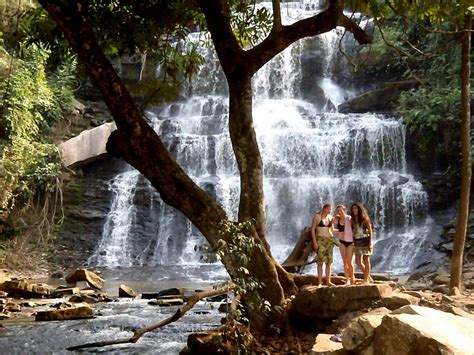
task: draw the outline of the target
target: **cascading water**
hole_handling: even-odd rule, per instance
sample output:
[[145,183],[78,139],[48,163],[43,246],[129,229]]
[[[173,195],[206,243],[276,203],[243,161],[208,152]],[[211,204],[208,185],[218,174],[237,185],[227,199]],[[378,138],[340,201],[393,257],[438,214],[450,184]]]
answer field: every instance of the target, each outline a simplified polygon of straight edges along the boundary
[[[266,197],[268,238],[274,255],[281,261],[288,255],[302,229],[309,224],[314,213],[324,202],[349,204],[354,201],[361,201],[367,206],[375,227],[375,268],[396,272],[406,272],[414,267],[418,248],[430,224],[420,217],[427,215],[427,195],[418,181],[408,173],[405,157],[405,130],[399,118],[373,114],[343,114],[335,112],[336,106],[355,94],[353,88],[339,83],[334,71],[340,58],[337,49],[342,31],[337,29],[332,32],[296,43],[264,66],[253,78],[255,127],[264,164],[264,185]],[[239,178],[227,129],[228,100],[223,75],[212,52],[205,49],[206,62],[189,91],[195,94],[183,101],[148,110],[147,116],[173,155],[197,184],[213,195],[234,219],[238,208]],[[163,204],[155,190],[137,174],[127,171],[115,178],[115,198],[105,225],[101,242],[90,260],[92,264],[106,267],[140,265],[198,264],[200,255],[194,247],[204,243],[204,238],[180,213]],[[314,14],[317,2],[286,3],[283,12],[286,23]],[[134,208],[142,209],[146,217],[142,220],[133,219]],[[116,188],[123,179],[127,179],[127,189]],[[138,240],[146,241],[145,247],[137,248]]]

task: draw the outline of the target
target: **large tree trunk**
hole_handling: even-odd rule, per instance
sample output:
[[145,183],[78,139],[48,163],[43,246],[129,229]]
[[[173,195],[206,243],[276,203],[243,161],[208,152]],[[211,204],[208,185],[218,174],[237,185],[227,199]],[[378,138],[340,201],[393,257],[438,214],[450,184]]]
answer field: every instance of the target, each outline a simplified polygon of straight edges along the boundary
[[[193,182],[170,155],[160,138],[148,124],[136,106],[128,91],[101,50],[83,11],[85,7],[72,6],[60,1],[50,1],[40,0],[43,6],[57,22],[67,39],[101,92],[117,124],[117,131],[113,132],[107,145],[108,151],[124,159],[142,173],[160,193],[163,200],[186,215],[203,234],[214,249],[218,249],[218,240],[222,238],[229,244],[232,236],[221,233],[220,221],[229,219],[221,206]],[[239,211],[239,220],[244,221],[253,218],[256,222],[248,234],[264,247],[255,248],[248,257],[252,261],[247,267],[251,276],[256,277],[265,287],[247,294],[243,299],[250,304],[256,294],[273,305],[282,306],[286,297],[278,276],[281,271],[269,253],[269,248],[264,236],[265,214],[263,199],[262,164],[253,129],[248,131],[248,125],[252,125],[251,112],[251,95],[250,78],[241,86],[242,94],[238,95],[233,91],[235,98],[231,106],[233,121],[233,142],[242,173],[242,206]],[[256,312],[247,316],[256,328],[265,328],[271,323],[278,325],[286,316],[273,312],[266,318]],[[234,280],[243,276],[229,254],[224,254],[223,262],[230,275]],[[290,276],[284,273],[284,284],[293,294],[296,289]],[[246,149],[252,150],[251,156],[247,158]],[[239,124],[241,117],[243,124]],[[244,106],[239,109],[240,103]]]
[[[220,61],[228,81],[230,94],[230,105],[229,122],[230,134],[241,177],[241,198],[239,208],[239,221],[252,220],[252,227],[244,233],[262,247],[249,251],[250,265],[245,265],[250,275],[265,286],[246,294],[242,298],[249,306],[256,297],[268,301],[273,306],[283,306],[287,295],[294,293],[296,289],[293,279],[272,257],[265,235],[266,220],[263,187],[263,166],[253,126],[251,76],[265,63],[298,39],[326,32],[339,25],[354,33],[355,38],[362,43],[369,43],[372,39],[343,13],[344,0],[329,0],[329,7],[319,14],[289,26],[282,26],[278,18],[275,22],[275,28],[261,44],[247,51],[240,48],[231,27],[230,12],[227,0],[196,0],[205,16]],[[111,135],[107,147],[110,152],[123,158],[142,173],[160,193],[164,202],[178,209],[194,223],[216,251],[219,239],[224,239],[228,245],[232,243],[232,234],[221,234],[220,222],[228,218],[226,213],[220,205],[195,184],[174,160],[159,137],[147,123],[97,42],[83,1],[38,0],[56,22],[101,92],[117,124],[117,130]],[[286,312],[279,313],[274,309],[264,317],[255,312],[248,315],[256,329],[266,329],[271,323],[281,328],[286,320]],[[239,265],[227,251],[222,259],[227,270],[234,280],[245,278]]]
[[461,85],[461,114],[462,118],[461,129],[461,150],[462,154],[461,183],[461,192],[453,250],[451,265],[450,292],[455,293],[455,288],[461,291],[462,280],[463,254],[467,230],[472,172],[471,153],[470,124],[470,76],[471,72],[470,61],[471,33],[471,24],[472,18],[470,12],[465,17],[465,22],[462,43]]

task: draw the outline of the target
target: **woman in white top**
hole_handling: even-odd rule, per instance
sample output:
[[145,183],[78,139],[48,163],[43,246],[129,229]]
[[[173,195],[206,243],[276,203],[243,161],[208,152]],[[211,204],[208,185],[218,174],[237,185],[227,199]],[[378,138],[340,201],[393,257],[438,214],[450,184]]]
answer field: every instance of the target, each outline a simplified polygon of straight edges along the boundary
[[336,205],[336,214],[333,221],[333,225],[335,232],[339,239],[339,243],[340,251],[343,262],[346,285],[354,285],[355,283],[353,260],[353,234],[351,224],[351,216],[346,214],[346,208],[343,204]]

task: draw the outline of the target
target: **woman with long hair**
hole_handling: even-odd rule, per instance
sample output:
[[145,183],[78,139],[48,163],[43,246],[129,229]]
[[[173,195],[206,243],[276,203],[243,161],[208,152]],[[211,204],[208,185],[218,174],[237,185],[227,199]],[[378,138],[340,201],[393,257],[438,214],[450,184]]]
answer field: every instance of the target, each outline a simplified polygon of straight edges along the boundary
[[333,261],[333,248],[335,244],[335,240],[332,233],[332,217],[330,214],[332,210],[331,204],[325,204],[321,210],[317,212],[313,218],[311,228],[311,235],[313,243],[313,247],[317,254],[316,261],[317,259],[318,286],[322,286],[323,264],[326,264],[325,272],[326,270],[326,285],[334,285],[331,281],[331,265]]
[[341,256],[343,262],[346,285],[355,285],[354,268],[352,261],[353,257],[353,235],[351,223],[351,216],[346,213],[346,208],[343,204],[336,205],[336,214],[333,220],[333,225],[335,232],[339,239],[339,245]]
[[370,275],[371,271],[370,254],[371,256],[373,251],[372,236],[372,227],[370,219],[366,210],[362,203],[353,203],[351,207],[351,220],[354,242],[354,248],[355,260],[357,265],[363,273],[364,277],[364,284],[373,281]]

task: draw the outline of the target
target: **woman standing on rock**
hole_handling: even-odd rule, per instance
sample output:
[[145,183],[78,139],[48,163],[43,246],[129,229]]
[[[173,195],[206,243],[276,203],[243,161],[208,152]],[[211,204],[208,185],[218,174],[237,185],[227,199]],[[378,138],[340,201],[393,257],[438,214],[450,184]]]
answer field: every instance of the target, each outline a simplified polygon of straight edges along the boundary
[[344,268],[344,273],[346,282],[345,285],[355,285],[354,268],[352,261],[353,255],[353,235],[351,223],[351,216],[346,214],[346,208],[343,204],[336,205],[336,214],[333,220],[334,227],[337,235],[339,239],[339,246]]
[[319,210],[312,219],[311,234],[314,249],[317,253],[317,262],[318,286],[322,285],[323,264],[325,263],[326,267],[326,285],[334,285],[331,281],[331,266],[333,259],[333,248],[336,243],[332,233],[332,217],[330,214],[332,210],[331,204],[325,204],[320,212]]
[[373,281],[370,275],[371,270],[370,255],[372,255],[373,248],[372,239],[372,227],[370,219],[364,206],[360,203],[353,203],[351,207],[351,220],[354,242],[354,248],[355,260],[357,265],[363,273],[364,277],[364,284]]

